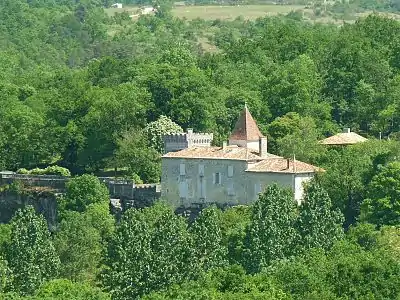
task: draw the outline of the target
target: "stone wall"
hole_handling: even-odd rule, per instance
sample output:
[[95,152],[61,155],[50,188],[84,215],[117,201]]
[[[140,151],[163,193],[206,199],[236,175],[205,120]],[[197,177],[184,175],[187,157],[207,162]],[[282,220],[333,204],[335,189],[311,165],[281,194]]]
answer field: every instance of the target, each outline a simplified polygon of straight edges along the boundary
[[258,197],[259,195],[269,184],[276,183],[283,187],[291,188],[298,199],[301,194],[301,183],[312,178],[312,174],[296,174],[300,178],[295,182],[295,175],[288,173],[276,173],[272,172],[266,173],[245,171],[248,169],[248,162],[239,160],[219,159],[175,158],[164,157],[162,164],[162,189],[161,194],[162,198],[175,207],[201,207],[206,206],[212,203],[222,206],[247,205],[252,204]]
[[122,197],[120,203],[121,201],[121,207],[123,211],[130,208],[142,208],[150,206],[161,197],[161,188],[159,184],[144,184],[140,185],[137,185],[133,193],[133,198]]
[[54,230],[57,222],[57,204],[56,195],[53,191],[46,189],[33,189],[28,192],[19,193],[14,191],[4,191],[0,192],[0,223],[8,223],[11,219],[17,210],[26,206],[27,205],[32,205],[36,211],[44,216],[48,223],[50,230]]

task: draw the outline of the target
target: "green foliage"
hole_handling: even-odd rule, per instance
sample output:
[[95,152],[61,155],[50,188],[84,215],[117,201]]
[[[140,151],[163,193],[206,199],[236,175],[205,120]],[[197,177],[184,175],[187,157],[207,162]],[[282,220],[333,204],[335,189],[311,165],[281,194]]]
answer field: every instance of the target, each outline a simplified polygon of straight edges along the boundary
[[210,207],[201,211],[200,215],[196,218],[195,222],[191,225],[190,230],[193,237],[195,253],[195,258],[199,265],[206,271],[213,268],[224,266],[226,263],[227,249],[223,244],[219,213],[216,207]]
[[28,170],[24,168],[19,169],[15,172],[18,174],[29,175],[55,175],[68,177],[72,175],[71,174],[69,170],[63,167],[57,166],[49,166],[44,169],[36,168],[35,168],[31,170]]
[[60,261],[55,250],[45,221],[43,217],[38,215],[30,205],[25,208],[17,211],[11,222],[11,240],[6,248],[6,258],[13,273],[13,280],[11,284],[11,289],[23,295],[31,294],[43,283],[57,276],[60,264]]
[[322,131],[317,129],[314,119],[310,117],[301,117],[298,113],[290,112],[283,116],[277,118],[267,126],[270,138],[269,141],[269,146],[270,152],[279,154],[285,157],[293,157],[294,154],[297,159],[312,162],[318,161],[318,157],[322,157],[327,148],[318,143]]
[[153,147],[149,147],[149,143],[144,133],[142,132],[129,131],[124,134],[122,140],[121,138],[118,142],[119,147],[116,153],[116,161],[119,166],[128,167],[129,172],[132,174],[136,174],[146,183],[160,182],[161,172],[161,164],[160,166],[161,156]]
[[84,175],[73,178],[67,182],[66,186],[66,190],[65,197],[61,199],[60,205],[62,210],[71,210],[81,212],[85,211],[90,204],[97,203],[109,203],[109,192],[107,188],[104,184],[100,182],[98,178],[92,175],[84,174]]
[[382,166],[394,160],[398,157],[399,145],[397,141],[379,141],[374,140],[354,145],[341,149],[332,149],[328,151],[326,156],[322,158],[320,165],[327,171],[320,176],[320,184],[328,193],[332,201],[333,206],[339,208],[345,216],[345,228],[355,223],[360,213],[360,206],[367,194],[367,185]]
[[102,248],[100,232],[92,226],[91,220],[86,217],[85,213],[79,213],[74,211],[70,211],[65,214],[63,219],[59,225],[59,229],[54,240],[54,244],[61,261],[60,274],[62,278],[66,278],[76,282],[87,282],[94,281],[98,273],[99,262],[101,259],[101,252]]
[[308,251],[312,248],[328,249],[337,241],[343,240],[343,226],[344,218],[342,214],[338,209],[334,210],[328,194],[315,180],[307,184],[303,201],[299,208],[299,215],[296,224],[297,231],[299,232],[300,238],[298,244],[302,252],[303,251]]
[[227,247],[228,251],[228,257],[230,264],[238,264],[242,263],[243,257],[243,253],[245,248],[244,241],[246,234],[246,229],[250,223],[251,217],[251,207],[247,206],[236,206],[227,209],[222,212],[220,217],[221,221],[221,227],[223,238],[223,244]]
[[368,198],[363,201],[361,209],[361,215],[360,217],[362,221],[366,221],[380,226],[385,225],[399,225],[400,223],[399,196],[400,198],[400,162],[392,162],[380,170],[372,179],[368,186]]
[[165,292],[153,293],[143,298],[148,300],[169,299],[213,299],[217,300],[228,299],[274,299],[278,300],[291,299],[289,295],[284,293],[273,281],[270,277],[264,274],[250,275],[246,275],[244,269],[236,265],[225,268],[216,269],[195,281],[190,281],[179,286],[175,285],[171,287]]
[[192,242],[184,219],[175,215],[169,208],[160,203],[152,207],[141,210],[130,209],[125,212],[110,243],[106,260],[106,268],[103,275],[103,283],[114,299],[134,299],[153,291],[158,291],[176,283],[180,283],[193,277],[197,272],[198,267],[193,254]]
[[291,191],[279,187],[275,184],[267,187],[265,191],[254,204],[251,218],[251,222],[248,228],[246,239],[247,256],[246,269],[252,273],[257,273],[270,265],[273,261],[286,258],[294,254],[293,247],[298,237],[294,227],[296,216],[296,208]]
[[156,121],[148,123],[144,129],[144,133],[146,136],[150,146],[157,150],[159,153],[163,153],[164,145],[163,140],[163,136],[168,134],[181,133],[183,132],[183,129],[177,124],[167,117],[162,115]]
[[103,292],[98,288],[90,286],[85,284],[79,283],[75,283],[71,281],[64,279],[57,279],[45,283],[36,292],[34,297],[30,298],[32,300],[62,300],[66,299],[77,300],[110,300],[111,296]]

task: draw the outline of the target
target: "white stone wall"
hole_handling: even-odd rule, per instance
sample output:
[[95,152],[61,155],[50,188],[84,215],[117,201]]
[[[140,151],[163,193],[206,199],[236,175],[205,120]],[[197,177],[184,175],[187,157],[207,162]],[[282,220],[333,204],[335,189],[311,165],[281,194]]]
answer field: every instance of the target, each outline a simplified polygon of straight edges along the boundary
[[260,147],[259,142],[259,140],[254,141],[238,140],[229,140],[229,145],[237,145],[237,146],[246,148],[246,147],[251,150],[257,151],[258,152]]
[[295,200],[300,204],[302,200],[304,191],[304,184],[313,178],[313,174],[312,173],[308,173],[306,174],[296,174],[295,181]]
[[[161,194],[163,199],[167,200],[171,204],[177,207],[183,205],[187,207],[197,204],[200,204],[209,202],[222,204],[226,203],[237,204],[239,203],[237,199],[246,199],[244,183],[237,178],[245,178],[246,162],[234,160],[200,159],[162,158],[162,163]],[[216,182],[218,178],[220,182]]]
[[302,194],[302,182],[312,178],[311,174],[293,176],[295,174],[246,172],[247,166],[246,161],[211,159],[196,159],[162,158],[161,197],[172,205],[176,207],[183,205],[186,207],[192,206],[197,204],[212,203],[236,205],[241,204],[251,204],[258,198],[258,194],[264,190],[268,184],[276,183],[281,186],[291,188],[297,201],[301,200]]

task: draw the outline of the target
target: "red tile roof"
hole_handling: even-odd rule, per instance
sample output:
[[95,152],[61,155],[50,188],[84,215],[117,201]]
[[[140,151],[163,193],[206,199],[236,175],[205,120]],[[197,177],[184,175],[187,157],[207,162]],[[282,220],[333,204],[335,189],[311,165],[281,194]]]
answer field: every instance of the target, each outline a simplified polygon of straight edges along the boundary
[[255,121],[247,108],[247,106],[245,106],[245,107],[241,113],[238,120],[237,121],[234,129],[230,137],[229,136],[229,140],[239,140],[254,141],[259,140],[260,137],[263,137]]
[[308,173],[323,172],[324,170],[320,168],[314,166],[300,161],[286,159],[282,157],[276,157],[272,158],[268,158],[259,162],[249,166],[249,167],[246,171],[250,172],[279,173]]
[[252,152],[250,149],[234,146],[228,146],[224,148],[220,147],[194,147],[188,148],[175,152],[170,152],[164,155],[163,154],[163,158],[194,158],[217,159],[221,159],[244,160],[249,160],[260,159],[260,157]]

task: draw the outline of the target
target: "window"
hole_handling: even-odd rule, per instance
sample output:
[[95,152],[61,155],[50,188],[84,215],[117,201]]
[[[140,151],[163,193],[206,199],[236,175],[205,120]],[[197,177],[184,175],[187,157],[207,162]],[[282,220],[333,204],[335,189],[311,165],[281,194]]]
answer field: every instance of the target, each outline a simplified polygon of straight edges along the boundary
[[213,183],[217,185],[221,184],[222,180],[222,178],[221,173],[217,172],[219,173],[214,173],[213,176]]
[[199,173],[200,177],[203,177],[204,175],[204,165],[200,164],[199,167]]
[[187,182],[184,181],[179,183],[179,194],[180,198],[187,198],[188,194],[188,189]]
[[185,175],[185,164],[181,163],[180,166],[180,175]]
[[227,190],[228,196],[235,196],[234,186],[233,182],[229,182]]
[[233,166],[228,166],[228,176],[229,178],[233,177]]

